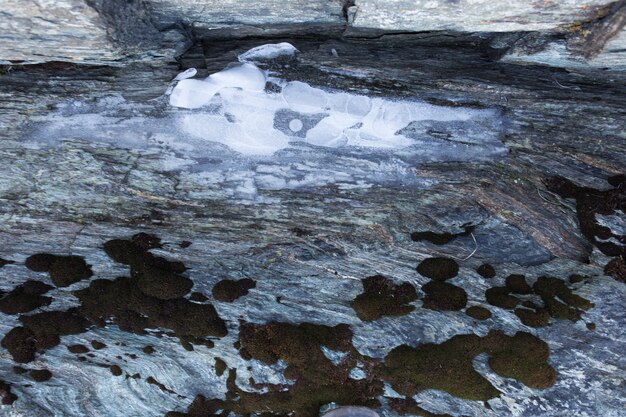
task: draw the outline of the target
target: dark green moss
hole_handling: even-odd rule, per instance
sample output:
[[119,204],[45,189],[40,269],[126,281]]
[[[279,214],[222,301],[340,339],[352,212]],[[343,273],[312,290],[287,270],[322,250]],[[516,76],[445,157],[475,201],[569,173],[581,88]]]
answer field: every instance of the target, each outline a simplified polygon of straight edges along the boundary
[[520,332],[511,337],[499,331],[492,331],[484,338],[472,334],[455,336],[440,344],[425,344],[414,348],[404,345],[395,348],[386,356],[383,368],[384,377],[390,382],[395,390],[406,396],[413,396],[426,389],[439,389],[461,398],[482,401],[486,401],[499,395],[497,390],[473,368],[472,362],[474,357],[481,353],[487,353],[489,357],[489,364],[495,372],[502,376],[517,379],[532,388],[547,388],[555,382],[555,372],[547,362],[549,351],[547,345],[542,341],[527,333]]
[[489,265],[491,264],[484,264],[480,265],[477,269],[478,274],[485,278],[493,278],[496,276],[496,272],[493,266]]
[[2,258],[0,258],[0,268],[4,267],[6,265],[15,263],[15,262],[11,260],[7,260]]
[[218,376],[222,376],[224,372],[225,372],[227,368],[227,364],[220,358],[215,358],[215,367],[216,375]]
[[11,385],[2,380],[0,380],[0,396],[2,399],[1,403],[4,405],[10,405],[14,403],[18,398],[11,390]]
[[408,314],[416,308],[408,304],[418,298],[417,293],[414,286],[409,283],[395,284],[389,279],[380,275],[376,275],[362,280],[364,292],[356,297],[351,304],[360,319],[365,321],[376,320],[384,316],[400,316]]
[[434,257],[432,258],[427,258],[418,265],[417,272],[421,275],[435,280],[442,281],[453,278],[458,275],[459,267],[456,261],[450,258],[438,257]]
[[578,309],[587,310],[593,307],[593,303],[573,293],[571,289],[562,280],[555,278],[542,276],[538,278],[533,287],[534,292],[540,296],[545,303],[547,299],[551,299],[557,297],[564,302]]
[[111,365],[110,368],[109,367],[111,373],[115,376],[121,376],[123,372],[121,368],[117,365]]
[[217,300],[224,302],[231,302],[247,294],[249,290],[256,287],[256,281],[246,278],[239,280],[222,280],[215,284],[212,290],[213,297]]
[[408,415],[424,417],[453,417],[448,414],[442,414],[432,413],[420,407],[417,403],[413,398],[410,397],[405,399],[394,398],[390,398],[388,401],[392,409],[402,415]]
[[515,308],[519,303],[519,299],[511,295],[509,289],[505,287],[494,287],[487,290],[485,294],[487,302],[492,305],[505,309],[511,310]]
[[38,308],[49,305],[53,299],[41,295],[54,288],[41,282],[32,280],[27,281],[23,284],[16,287],[4,296],[0,301],[0,309],[3,313],[12,315],[22,313],[29,312]]
[[532,288],[528,284],[525,279],[525,275],[515,274],[510,274],[506,279],[506,288],[511,292],[518,294],[528,294],[532,293]]
[[91,345],[94,349],[99,350],[106,348],[107,346],[106,344],[97,340],[92,340],[91,343]]
[[36,272],[48,272],[52,264],[56,259],[56,255],[49,254],[45,253],[39,253],[31,256],[27,258],[25,262],[25,266],[29,269]]
[[28,370],[27,369],[20,366],[13,366],[12,369],[15,374],[24,374],[28,372]]
[[550,313],[545,309],[541,308],[534,310],[527,309],[521,308],[516,308],[515,313],[524,325],[537,328],[547,326],[549,323]]
[[462,310],[467,304],[467,293],[462,288],[445,282],[437,281],[432,281],[422,286],[422,291],[426,292],[426,295],[423,301],[423,307],[433,310],[441,311]]
[[485,320],[491,318],[492,314],[491,314],[490,310],[487,309],[483,307],[477,306],[472,306],[468,308],[467,308],[465,312],[469,316],[475,319],[480,320]]
[[72,352],[70,353],[80,354],[84,354],[89,352],[89,349],[85,346],[81,344],[76,344],[67,347],[68,351]]
[[624,261],[624,257],[616,257],[607,263],[604,269],[605,274],[612,277],[618,281],[626,284],[626,262]]
[[93,274],[89,265],[85,262],[84,258],[77,256],[57,256],[51,265],[48,271],[51,279],[57,287],[65,287],[82,280],[91,277]]
[[43,382],[47,381],[52,378],[52,373],[48,370],[44,369],[42,370],[32,370],[30,371],[30,375],[34,381],[39,382]]
[[16,362],[29,362],[35,359],[35,353],[39,350],[44,350],[60,344],[60,335],[78,334],[86,331],[89,324],[84,318],[77,313],[76,309],[70,309],[66,311],[55,311],[40,313],[29,316],[21,315],[20,320],[24,327],[17,327],[10,330],[2,340],[2,346],[6,348],[13,357]]
[[569,278],[569,282],[573,284],[580,282],[582,282],[585,278],[584,276],[577,274],[571,274]]

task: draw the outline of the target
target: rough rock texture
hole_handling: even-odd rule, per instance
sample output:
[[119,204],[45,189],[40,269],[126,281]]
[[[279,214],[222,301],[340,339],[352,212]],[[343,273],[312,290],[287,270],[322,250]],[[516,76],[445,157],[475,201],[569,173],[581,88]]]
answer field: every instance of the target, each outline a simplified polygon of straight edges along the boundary
[[[289,39],[301,52],[288,66],[269,64],[279,77],[370,95],[424,100],[447,109],[476,108],[497,109],[502,121],[492,153],[475,144],[454,141],[468,132],[455,124],[413,130],[425,146],[444,151],[432,161],[406,151],[332,150],[297,144],[272,158],[243,158],[221,147],[211,147],[211,158],[193,159],[197,149],[184,150],[150,134],[150,126],[186,112],[168,107],[162,95],[180,68],[176,66],[122,68],[46,65],[17,68],[0,76],[0,258],[13,261],[0,267],[0,291],[8,293],[32,279],[51,284],[49,274],[26,268],[27,258],[38,253],[84,257],[94,276],[44,293],[52,303],[18,315],[0,313],[0,334],[29,370],[17,372],[10,351],[1,349],[0,364],[5,402],[0,414],[37,416],[127,415],[162,416],[169,411],[219,410],[222,403],[237,411],[266,413],[305,409],[309,416],[327,407],[329,401],[353,399],[395,416],[389,405],[403,397],[375,371],[396,348],[419,351],[455,346],[449,354],[465,351],[454,336],[501,331],[508,338],[523,331],[542,341],[538,353],[556,372],[556,380],[526,385],[536,374],[527,366],[525,344],[511,348],[516,360],[499,363],[485,354],[447,358],[437,349],[438,360],[491,385],[487,403],[473,400],[460,389],[422,390],[411,399],[429,413],[476,417],[582,415],[619,417],[625,405],[620,389],[624,378],[624,283],[603,273],[612,258],[593,246],[607,242],[624,247],[623,172],[626,147],[623,125],[624,77],[623,73],[572,72],[494,62],[480,50],[461,47],[424,46],[424,37],[397,35],[373,40]],[[489,308],[480,321],[462,311],[424,309],[424,293],[412,298],[405,315],[362,321],[350,304],[363,292],[362,280],[378,274],[419,289],[431,281],[415,270],[424,259],[440,257],[455,258],[460,270],[445,282],[464,290],[468,307]],[[512,286],[511,274],[524,275],[528,287],[540,287],[545,277],[595,305],[571,320],[548,319],[545,327],[527,327],[513,310],[489,304],[485,295],[490,288]],[[133,298],[123,288],[103,303],[105,281],[140,280],[147,266],[144,257],[129,269],[104,243],[133,236],[148,255],[148,267],[161,258],[186,267],[182,273],[205,298],[186,293],[175,301]],[[212,305],[226,327],[200,343],[171,333],[186,323],[180,311],[176,323],[168,322],[167,307],[198,302]],[[198,67],[202,75],[220,70],[238,54],[267,41],[249,40],[198,43],[181,62]],[[210,299],[214,285],[223,280],[255,279],[255,289],[231,303]],[[304,395],[318,364],[327,381],[343,380],[352,391],[316,388],[316,398]],[[315,351],[293,328],[305,322],[308,330],[340,326],[341,341],[316,335]],[[54,327],[54,317],[78,319],[86,299],[92,307],[88,322],[71,329]],[[577,183],[576,193],[556,194],[546,185],[555,174]],[[288,329],[271,339],[240,335],[240,329],[269,329]],[[416,232],[456,236],[443,245],[411,238]],[[536,294],[514,294],[522,308],[543,300]],[[423,374],[437,370],[417,363],[410,377],[422,384]],[[30,370],[50,370],[51,380],[34,383]],[[579,200],[593,203],[594,216],[578,214]],[[597,233],[592,243],[579,227],[579,217]],[[94,339],[107,347],[84,350]],[[294,185],[276,187],[268,176]],[[295,383],[299,396],[287,395]],[[487,262],[492,270],[475,272]],[[138,330],[127,324],[145,324]]]
[[446,30],[462,32],[505,32],[528,31],[545,31],[558,29],[562,26],[588,20],[594,16],[598,11],[615,2],[610,0],[594,0],[582,2],[578,0],[540,1],[515,0],[509,1],[473,0],[355,0],[355,6],[352,10],[354,27],[375,28],[393,31],[427,31]]

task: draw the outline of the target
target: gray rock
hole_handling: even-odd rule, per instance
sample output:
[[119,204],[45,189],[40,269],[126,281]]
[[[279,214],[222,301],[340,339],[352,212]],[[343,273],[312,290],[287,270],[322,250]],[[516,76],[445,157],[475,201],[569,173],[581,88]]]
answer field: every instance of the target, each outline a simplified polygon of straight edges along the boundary
[[577,0],[569,0],[541,2],[531,2],[524,0],[518,0],[503,2],[486,0],[356,0],[352,25],[358,28],[373,28],[391,31],[437,31],[446,30],[464,32],[505,32],[528,31],[549,31],[556,30],[565,25],[591,20],[606,7],[614,3],[610,0],[593,0],[582,3]]

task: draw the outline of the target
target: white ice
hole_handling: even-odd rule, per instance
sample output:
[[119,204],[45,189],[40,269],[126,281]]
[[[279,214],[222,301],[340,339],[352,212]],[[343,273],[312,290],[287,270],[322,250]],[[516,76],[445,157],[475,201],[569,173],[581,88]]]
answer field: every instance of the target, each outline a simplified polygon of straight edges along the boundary
[[[290,142],[303,141],[312,145],[324,147],[361,147],[393,150],[419,144],[413,139],[405,136],[399,132],[413,122],[426,121],[439,122],[477,120],[492,116],[489,111],[435,106],[415,100],[394,100],[326,90],[298,81],[271,80],[283,87],[281,93],[269,92],[264,89],[268,80],[267,73],[249,61],[241,64],[233,64],[203,80],[185,79],[179,82],[173,90],[169,99],[171,106],[189,109],[206,108],[201,111],[181,114],[179,125],[183,132],[201,140],[221,143],[235,151],[247,155],[270,155],[289,146]],[[256,56],[268,57],[295,48],[287,43],[258,46],[239,57],[244,61]],[[278,129],[276,121],[279,112],[292,111],[302,116],[285,122],[286,129]],[[315,124],[306,126],[302,120],[313,116],[317,117]]]
[[265,61],[284,56],[294,56],[298,51],[294,46],[286,42],[274,44],[267,44],[256,47],[238,56],[239,62],[252,62]]

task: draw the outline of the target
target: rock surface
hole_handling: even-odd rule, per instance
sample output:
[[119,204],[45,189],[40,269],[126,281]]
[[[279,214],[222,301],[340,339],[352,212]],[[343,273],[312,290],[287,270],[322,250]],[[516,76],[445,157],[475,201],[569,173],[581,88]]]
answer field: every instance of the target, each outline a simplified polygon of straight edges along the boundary
[[[477,48],[425,46],[423,36],[397,35],[372,40],[276,39],[291,42],[300,52],[293,60],[263,63],[275,75],[268,94],[278,94],[281,79],[370,96],[422,101],[448,110],[493,109],[500,123],[480,126],[490,141],[477,144],[476,126],[453,123],[413,123],[402,132],[417,142],[413,148],[384,150],[315,147],[296,137],[288,148],[266,157],[243,157],[224,146],[191,140],[176,130],[177,118],[207,111],[172,108],[163,95],[178,72],[193,64],[201,77],[220,70],[242,53],[267,41],[247,40],[197,43],[182,60],[183,68],[174,65],[110,67],[36,65],[17,68],[0,76],[0,291],[11,301],[28,280],[54,283],[46,268],[26,259],[35,254],[82,257],[93,275],[47,291],[27,313],[1,314],[0,335],[12,350],[0,349],[0,377],[4,402],[0,414],[36,416],[127,415],[163,416],[167,411],[212,413],[221,407],[241,413],[298,411],[309,416],[354,400],[386,415],[438,413],[456,416],[554,416],[563,414],[620,416],[625,405],[620,390],[625,373],[623,327],[626,286],[603,271],[609,262],[619,261],[625,244],[623,163],[626,153],[622,109],[626,92],[623,73],[569,72],[494,62]],[[437,363],[480,381],[489,395],[474,397],[458,384],[448,388],[445,377],[434,387],[419,381],[421,374],[437,371],[414,362],[414,386],[405,386],[381,364],[396,350],[435,350]],[[481,321],[461,310],[441,311],[423,306],[433,281],[416,269],[425,259],[450,258],[446,284],[463,290],[466,307],[482,307]],[[418,295],[402,298],[403,315],[377,314],[362,321],[351,304],[364,292],[363,279],[378,275],[388,278],[383,288],[414,287]],[[534,342],[538,357],[528,363],[524,344],[513,361],[480,344],[448,362],[443,351],[460,339],[511,338],[519,332]],[[514,311],[486,294],[491,288],[503,288],[527,312],[550,310],[538,326],[527,326]],[[216,283],[254,279],[244,295],[224,302],[212,296]],[[14,347],[27,346],[36,360],[17,365]],[[183,283],[162,295],[150,284],[161,282]],[[79,325],[70,328],[42,318],[71,317]],[[211,314],[184,317],[191,304]],[[523,374],[526,363],[539,364],[543,373]],[[31,372],[45,370],[48,381],[35,382]],[[198,324],[211,315],[210,333]],[[387,304],[395,291],[380,293]],[[316,397],[305,389],[313,383]],[[93,339],[107,346],[96,349]],[[589,308],[571,311],[574,304]]]

